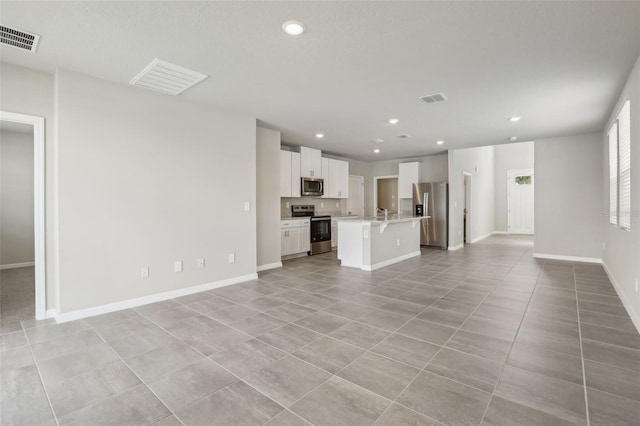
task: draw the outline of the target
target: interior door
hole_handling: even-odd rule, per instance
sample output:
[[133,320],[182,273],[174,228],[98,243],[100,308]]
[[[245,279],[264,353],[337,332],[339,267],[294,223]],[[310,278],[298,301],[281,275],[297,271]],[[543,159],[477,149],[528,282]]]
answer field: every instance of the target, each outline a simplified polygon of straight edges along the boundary
[[507,172],[508,204],[508,225],[509,233],[516,234],[534,234],[534,171],[530,170],[511,170]]
[[360,216],[364,216],[364,177],[360,176],[349,176],[349,197],[347,203],[347,210],[349,214]]

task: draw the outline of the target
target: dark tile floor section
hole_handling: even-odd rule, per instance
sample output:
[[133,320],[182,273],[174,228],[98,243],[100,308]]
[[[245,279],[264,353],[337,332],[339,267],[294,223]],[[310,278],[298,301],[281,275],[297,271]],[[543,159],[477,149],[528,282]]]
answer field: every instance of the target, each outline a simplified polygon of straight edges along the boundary
[[1,425],[91,424],[116,425],[404,425],[640,425],[640,337],[600,265],[534,260],[530,237],[492,237],[459,251],[423,250],[423,255],[373,273],[340,267],[334,253],[287,261],[284,268],[261,274],[258,280],[116,313],[63,324],[28,321],[1,324]]

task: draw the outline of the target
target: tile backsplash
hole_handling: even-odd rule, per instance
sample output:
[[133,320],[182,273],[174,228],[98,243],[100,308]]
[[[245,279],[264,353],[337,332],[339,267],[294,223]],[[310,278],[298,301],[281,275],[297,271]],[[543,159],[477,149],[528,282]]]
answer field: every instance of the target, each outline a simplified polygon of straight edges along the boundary
[[294,198],[281,198],[281,217],[291,217],[291,205],[314,205],[316,214],[319,215],[330,215],[334,216],[339,215],[346,215],[347,200],[345,199],[317,198],[305,197],[298,197]]

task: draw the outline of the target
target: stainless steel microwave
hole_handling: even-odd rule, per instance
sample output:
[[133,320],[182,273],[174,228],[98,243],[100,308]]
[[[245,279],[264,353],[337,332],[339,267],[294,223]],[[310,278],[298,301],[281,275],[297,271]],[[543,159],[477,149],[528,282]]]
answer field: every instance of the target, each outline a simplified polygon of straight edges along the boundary
[[301,177],[301,196],[320,196],[324,195],[324,182],[322,178]]

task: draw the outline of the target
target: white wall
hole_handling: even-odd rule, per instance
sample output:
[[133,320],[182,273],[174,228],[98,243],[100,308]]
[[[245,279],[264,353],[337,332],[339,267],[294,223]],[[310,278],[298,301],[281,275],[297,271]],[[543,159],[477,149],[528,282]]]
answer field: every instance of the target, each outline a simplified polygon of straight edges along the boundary
[[26,133],[4,131],[0,132],[0,265],[5,266],[9,265],[34,262],[34,154],[33,131]]
[[[191,103],[172,97],[59,69],[56,76],[57,129],[59,172],[59,226],[60,314],[67,312],[256,273],[256,118],[227,112],[208,105]],[[184,261],[184,273],[173,273],[173,264],[177,260]],[[199,256],[206,258],[206,268],[196,270],[196,260]],[[143,265],[150,268],[150,278],[140,278],[140,269]],[[227,254],[236,253],[236,263],[228,264]],[[251,211],[244,212],[244,202],[251,202]]]
[[601,212],[608,212],[609,189],[608,174],[608,141],[606,135],[617,115],[623,103],[629,99],[631,103],[631,169],[632,177],[631,190],[632,214],[630,231],[622,230],[609,224],[607,215],[601,215],[601,221],[605,246],[602,255],[603,261],[612,279],[617,285],[620,296],[630,314],[634,319],[637,327],[640,328],[640,295],[635,288],[635,283],[640,277],[640,113],[640,58],[638,58],[626,84],[607,122],[601,144],[602,160],[602,182],[603,194],[601,208]]
[[494,146],[495,164],[495,231],[504,232],[508,232],[507,172],[508,170],[530,169],[534,169],[534,142],[524,142],[520,143],[498,145]]
[[463,222],[464,184],[463,172],[471,173],[471,205],[469,209],[471,217],[471,234],[468,240],[473,241],[484,237],[492,233],[495,229],[495,193],[494,146],[455,150],[449,150],[449,163],[449,247],[456,247],[464,242]]
[[602,254],[602,132],[588,134],[546,139],[535,141],[535,227],[534,250],[535,254],[578,257],[600,259]]
[[45,174],[46,178],[45,189],[46,215],[45,219],[46,266],[46,309],[56,309],[57,281],[57,164],[57,151],[56,142],[53,136],[54,94],[53,76],[48,74],[0,62],[0,109],[4,111],[26,114],[45,118]]
[[257,252],[257,266],[271,265],[280,263],[281,259],[280,228],[280,196],[279,179],[273,179],[280,174],[280,145],[281,141],[280,132],[258,127],[256,137],[256,153],[257,159],[256,184]]

